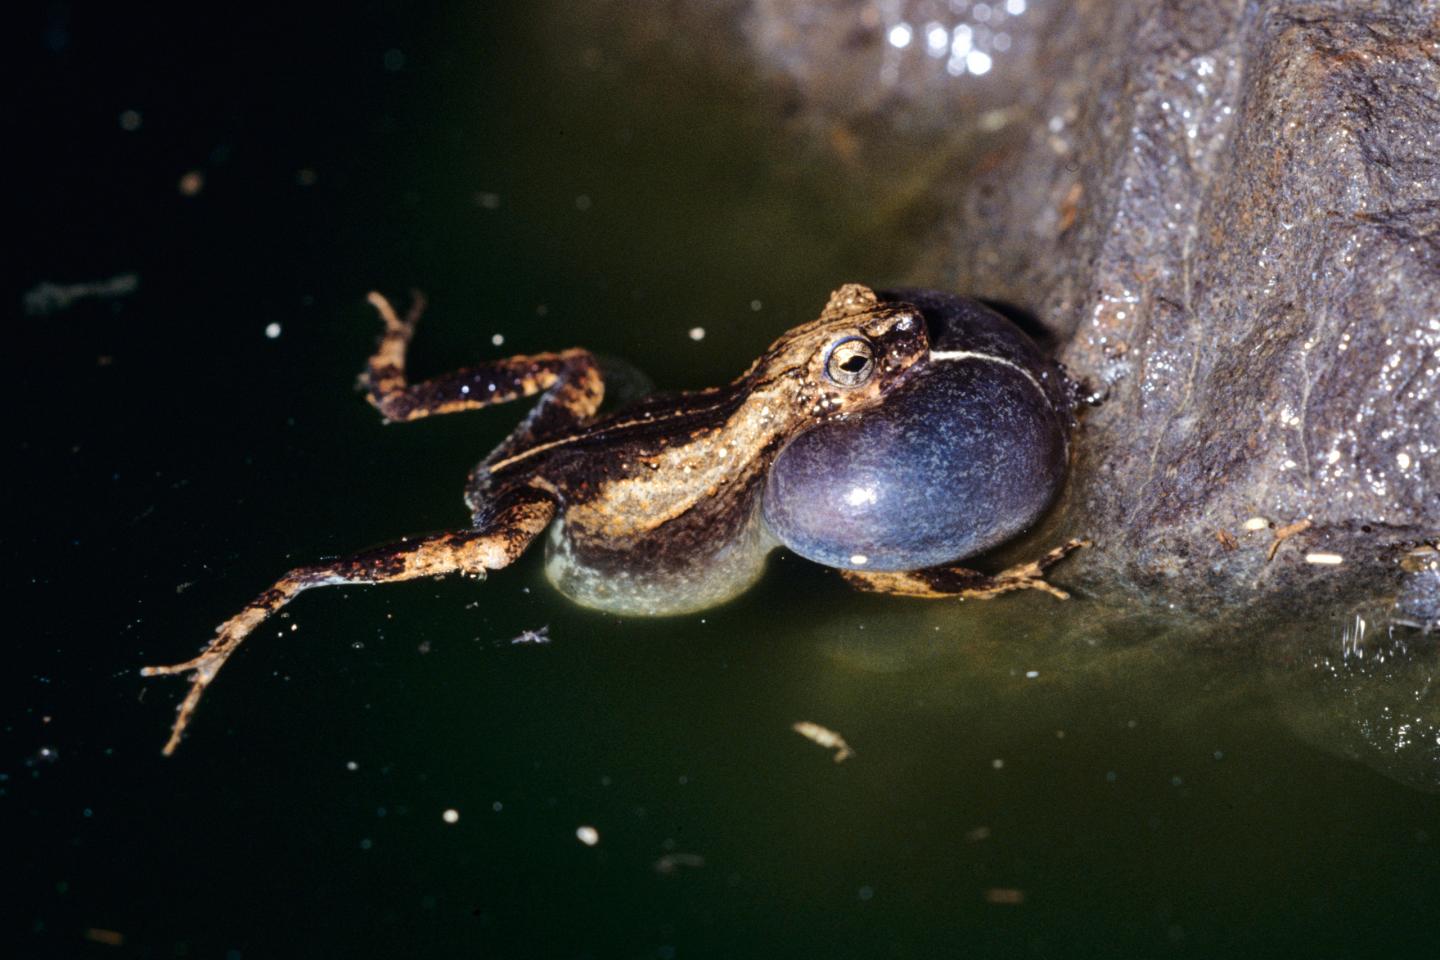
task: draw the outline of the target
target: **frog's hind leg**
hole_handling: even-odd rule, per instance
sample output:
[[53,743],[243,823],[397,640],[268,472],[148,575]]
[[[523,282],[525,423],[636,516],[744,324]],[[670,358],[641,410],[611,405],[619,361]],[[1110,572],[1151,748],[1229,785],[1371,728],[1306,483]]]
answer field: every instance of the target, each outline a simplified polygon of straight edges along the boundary
[[1069,594],[1047,582],[1043,574],[1074,551],[1090,544],[1087,540],[1073,539],[1047,553],[1037,560],[1013,566],[995,575],[988,575],[962,567],[935,567],[914,571],[890,572],[843,570],[841,575],[853,586],[864,591],[933,599],[953,597],[987,599],[1020,589],[1038,589],[1063,600],[1069,598]]
[[240,612],[216,629],[217,636],[193,659],[173,665],[144,667],[141,676],[190,673],[191,686],[179,709],[164,754],[174,753],[206,687],[244,639],[297,595],[314,587],[347,584],[376,584],[455,573],[477,576],[510,565],[551,521],[557,511],[554,503],[537,492],[516,496],[492,515],[492,520],[479,529],[447,532],[387,545],[331,562],[297,568],[279,579]]
[[588,351],[578,349],[493,360],[417,383],[410,383],[405,370],[407,348],[426,304],[423,297],[415,292],[409,312],[402,318],[384,296],[373,291],[367,298],[384,323],[384,333],[361,378],[369,402],[379,410],[388,422],[410,421],[429,416],[478,409],[545,392],[545,397],[527,422],[527,431],[533,435],[572,427],[593,417],[603,398],[603,383],[597,363]]

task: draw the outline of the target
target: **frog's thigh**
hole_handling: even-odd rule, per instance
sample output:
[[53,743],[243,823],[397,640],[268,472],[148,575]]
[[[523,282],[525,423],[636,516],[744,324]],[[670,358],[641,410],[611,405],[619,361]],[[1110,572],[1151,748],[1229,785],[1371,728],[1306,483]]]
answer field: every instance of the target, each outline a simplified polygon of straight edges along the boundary
[[510,565],[554,518],[556,506],[536,492],[514,496],[483,528],[442,533],[391,544],[338,560],[292,570],[216,630],[216,636],[198,656],[179,664],[143,668],[142,676],[191,673],[191,687],[180,708],[164,753],[172,754],[195,711],[203,691],[243,640],[297,595],[314,587],[348,584],[377,584],[459,572],[476,575]]
[[592,417],[603,399],[603,384],[596,362],[588,351],[577,349],[494,360],[412,384],[405,373],[407,347],[425,304],[418,293],[407,316],[402,320],[383,296],[373,292],[369,298],[385,323],[385,332],[361,379],[370,402],[391,422],[408,421],[434,415],[471,410],[547,392],[542,405],[526,424],[533,435],[574,426]]
[[864,591],[933,599],[958,597],[977,599],[989,599],[1008,592],[1024,589],[1037,589],[1066,600],[1070,595],[1043,580],[1044,573],[1075,550],[1088,545],[1088,541],[1074,539],[1050,551],[1037,560],[1011,567],[995,575],[988,575],[962,567],[936,567],[913,571],[890,572],[842,570],[841,575],[853,586]]

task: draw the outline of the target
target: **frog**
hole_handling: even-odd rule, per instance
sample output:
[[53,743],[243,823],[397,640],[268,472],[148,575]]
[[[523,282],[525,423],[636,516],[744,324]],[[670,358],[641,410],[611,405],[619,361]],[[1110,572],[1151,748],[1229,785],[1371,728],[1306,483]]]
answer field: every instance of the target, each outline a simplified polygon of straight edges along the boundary
[[[427,303],[417,292],[404,316],[380,292],[368,294],[384,330],[359,380],[368,401],[387,423],[406,423],[535,397],[525,418],[470,472],[464,497],[471,521],[464,527],[411,538],[288,571],[220,626],[198,655],[182,662],[141,668],[141,676],[188,675],[190,682],[162,752],[171,756],[180,744],[208,687],[245,639],[302,593],[323,586],[390,583],[452,574],[480,580],[511,565],[539,539],[545,543],[544,573],[559,592],[585,607],[627,616],[673,616],[701,612],[738,596],[761,578],[768,556],[782,545],[840,570],[848,583],[861,590],[926,598],[986,599],[1031,588],[1065,600],[1069,594],[1045,580],[1046,572],[1088,541],[1073,538],[1034,560],[988,574],[951,564],[990,543],[963,537],[957,547],[918,558],[900,544],[887,552],[872,545],[890,523],[884,512],[870,520],[864,544],[813,550],[815,537],[798,507],[815,493],[799,482],[817,455],[850,458],[867,425],[883,425],[887,403],[931,421],[940,372],[958,363],[983,365],[1035,387],[1026,402],[1048,416],[1064,406],[1063,372],[994,318],[982,315],[969,341],[932,350],[930,325],[955,318],[957,299],[926,291],[879,292],[861,283],[845,283],[833,291],[817,318],[786,331],[728,386],[652,395],[604,413],[605,375],[594,353],[578,348],[492,360],[414,383],[407,374],[407,352]],[[944,483],[944,477],[907,476],[902,483]],[[957,503],[928,490],[918,503]],[[1024,509],[1026,523],[1044,506],[1031,501]],[[1063,450],[1046,447],[1045,458],[1064,458]]]

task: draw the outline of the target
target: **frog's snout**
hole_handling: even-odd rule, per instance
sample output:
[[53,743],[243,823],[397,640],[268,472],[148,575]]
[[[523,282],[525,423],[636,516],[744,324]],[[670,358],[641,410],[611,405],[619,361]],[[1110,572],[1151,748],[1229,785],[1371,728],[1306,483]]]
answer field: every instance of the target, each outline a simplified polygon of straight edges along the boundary
[[874,325],[876,329],[867,332],[876,345],[884,367],[893,372],[903,371],[929,355],[929,339],[924,319],[918,310],[904,309],[883,318]]

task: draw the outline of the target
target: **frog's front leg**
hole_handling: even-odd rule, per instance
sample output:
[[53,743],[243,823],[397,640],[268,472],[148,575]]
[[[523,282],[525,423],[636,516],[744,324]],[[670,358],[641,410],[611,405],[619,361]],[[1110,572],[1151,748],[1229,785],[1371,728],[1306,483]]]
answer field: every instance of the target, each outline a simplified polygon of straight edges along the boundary
[[478,529],[447,532],[387,545],[335,561],[294,569],[278,580],[241,611],[218,628],[216,636],[197,657],[179,664],[142,668],[142,676],[191,673],[191,687],[181,705],[163,753],[172,755],[194,714],[202,694],[227,659],[250,634],[297,595],[313,587],[347,584],[376,584],[454,573],[482,576],[488,570],[499,570],[514,561],[555,516],[556,504],[539,491],[524,490],[510,496],[491,515],[491,519]]
[[1047,582],[1043,574],[1074,551],[1090,544],[1087,540],[1073,539],[1047,553],[1037,560],[1013,566],[995,575],[988,575],[962,567],[936,567],[912,571],[893,572],[842,570],[841,575],[853,586],[864,591],[933,599],[955,597],[978,599],[989,599],[1008,592],[1024,589],[1038,589],[1063,600],[1069,598],[1069,594]]
[[529,439],[572,428],[594,416],[604,396],[603,382],[593,355],[582,349],[498,359],[412,384],[405,371],[407,349],[426,303],[417,292],[405,317],[401,318],[385,297],[374,291],[367,296],[384,323],[384,334],[361,379],[369,401],[390,422],[405,422],[429,416],[478,409],[524,397],[545,394],[522,429]]

